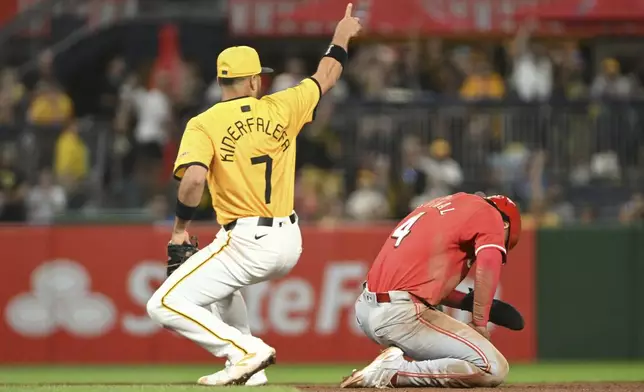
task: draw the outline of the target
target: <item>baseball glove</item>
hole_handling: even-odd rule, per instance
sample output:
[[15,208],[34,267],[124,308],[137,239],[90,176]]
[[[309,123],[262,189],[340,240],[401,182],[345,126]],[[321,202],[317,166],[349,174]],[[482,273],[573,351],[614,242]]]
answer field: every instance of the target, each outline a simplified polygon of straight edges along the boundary
[[[505,327],[511,330],[519,331],[524,328],[524,319],[518,310],[508,303],[495,299],[491,306],[489,320],[494,324]],[[463,299],[461,303],[460,309],[471,312],[473,311],[474,296],[474,292],[471,288],[470,291]]]
[[167,278],[182,264],[189,258],[199,250],[198,245],[198,240],[196,236],[192,236],[190,239],[190,243],[176,244],[168,244],[167,251],[168,255],[167,268]]

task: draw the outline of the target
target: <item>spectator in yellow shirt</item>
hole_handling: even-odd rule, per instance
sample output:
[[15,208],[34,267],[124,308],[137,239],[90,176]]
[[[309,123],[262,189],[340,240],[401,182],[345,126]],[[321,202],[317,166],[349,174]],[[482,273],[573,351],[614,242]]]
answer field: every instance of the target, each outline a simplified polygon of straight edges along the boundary
[[13,124],[15,121],[16,109],[25,96],[25,88],[19,81],[15,70],[8,68],[4,68],[0,73],[0,125]]
[[532,201],[530,211],[522,215],[522,226],[528,229],[551,228],[560,227],[563,223],[561,218],[558,214],[551,210],[550,206],[548,206],[545,200],[537,199]]
[[82,181],[88,175],[88,150],[83,141],[78,134],[78,129],[76,123],[71,123],[62,133],[57,140],[54,161],[55,173],[61,184],[68,188]]
[[501,99],[505,94],[505,87],[504,82],[500,75],[493,71],[488,61],[482,57],[478,57],[474,59],[474,65],[472,70],[465,80],[460,91],[461,97],[467,100]]
[[36,88],[36,92],[29,107],[27,116],[30,123],[43,126],[49,126],[64,125],[72,119],[73,113],[73,104],[69,96],[62,91],[59,87],[48,81],[40,81]]

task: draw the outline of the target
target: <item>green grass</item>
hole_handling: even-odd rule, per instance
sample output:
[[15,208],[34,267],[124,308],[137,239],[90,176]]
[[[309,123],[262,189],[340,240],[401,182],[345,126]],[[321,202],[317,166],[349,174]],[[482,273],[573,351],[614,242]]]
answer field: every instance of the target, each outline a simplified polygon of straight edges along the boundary
[[[201,376],[220,370],[222,366],[210,366],[199,364],[200,365],[106,366],[80,366],[76,367],[52,366],[0,367],[0,384],[5,383],[23,384],[38,383],[134,383],[142,384],[177,383],[193,383]],[[271,384],[278,384],[331,383],[338,382],[352,370],[352,366],[296,366],[276,365],[266,370]]]
[[[133,392],[137,391],[145,392],[149,391],[168,392],[191,391],[199,391],[204,392],[208,390],[202,386],[190,385],[134,385],[124,386],[118,385],[93,385],[89,386],[51,385],[47,386],[41,385],[36,386],[32,385],[8,385],[0,386],[0,391],[7,392]],[[296,388],[282,387],[261,387],[261,392],[297,392]],[[258,388],[246,387],[229,387],[227,392],[257,392]]]
[[[205,390],[193,384],[200,376],[217,371],[218,367],[201,365],[155,366],[30,366],[0,367],[0,392],[107,392],[119,392],[152,391],[169,392]],[[512,365],[508,383],[539,383],[546,382],[555,383],[581,381],[591,382],[612,381],[644,381],[644,362],[587,363],[560,362],[523,365]],[[262,388],[261,392],[294,392],[294,388],[278,384],[336,384],[356,366],[347,365],[307,366],[277,365],[268,370],[269,381],[276,386]],[[235,392],[245,392],[252,388],[234,387]]]
[[[145,392],[149,391],[168,392],[191,391],[199,391],[204,392],[209,390],[202,386],[190,385],[90,385],[51,385],[47,386],[43,385],[0,385],[0,391],[7,392],[75,392],[136,392],[140,391]],[[276,386],[270,387],[261,387],[261,392],[298,392],[296,388]],[[258,388],[246,387],[227,387],[228,392],[257,392]]]

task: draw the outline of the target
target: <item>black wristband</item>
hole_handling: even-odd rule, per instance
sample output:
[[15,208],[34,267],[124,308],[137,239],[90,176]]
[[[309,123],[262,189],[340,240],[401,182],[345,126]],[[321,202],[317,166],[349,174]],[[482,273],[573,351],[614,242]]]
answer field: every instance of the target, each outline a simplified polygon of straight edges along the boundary
[[346,62],[348,61],[348,54],[346,50],[339,46],[332,44],[331,44],[325,53],[323,57],[329,57],[334,59],[337,61],[344,67]]
[[176,208],[176,212],[175,213],[178,218],[187,221],[192,219],[195,214],[197,207],[191,207],[184,204],[177,198]]

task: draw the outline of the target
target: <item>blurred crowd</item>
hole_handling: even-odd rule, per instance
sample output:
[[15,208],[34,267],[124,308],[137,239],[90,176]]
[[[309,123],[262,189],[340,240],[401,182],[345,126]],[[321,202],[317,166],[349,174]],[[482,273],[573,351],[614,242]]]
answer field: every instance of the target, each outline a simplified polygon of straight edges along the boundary
[[[638,54],[602,58],[595,67],[589,50],[572,41],[534,42],[529,23],[507,45],[468,45],[448,43],[435,39],[395,43],[364,43],[352,51],[342,82],[320,101],[316,120],[299,135],[295,208],[304,221],[328,225],[357,221],[374,221],[401,218],[418,205],[433,198],[458,191],[504,193],[516,198],[525,213],[526,226],[548,226],[618,220],[626,223],[644,220],[644,200],[641,186],[644,182],[644,108],[644,57]],[[4,68],[0,73],[0,221],[47,223],[63,215],[127,211],[160,221],[172,220],[176,185],[172,179],[172,166],[186,120],[221,99],[217,80],[204,80],[198,64],[184,63],[176,73],[152,69],[140,73],[119,56],[111,60],[101,81],[99,107],[88,122],[75,116],[74,103],[53,72],[54,54],[45,50],[35,71],[21,76],[14,69]],[[280,71],[265,83],[267,94],[293,86],[312,72],[317,60],[292,57],[275,67]],[[214,219],[209,196],[205,191],[199,210],[199,219]],[[107,128],[98,138],[98,123]]]

